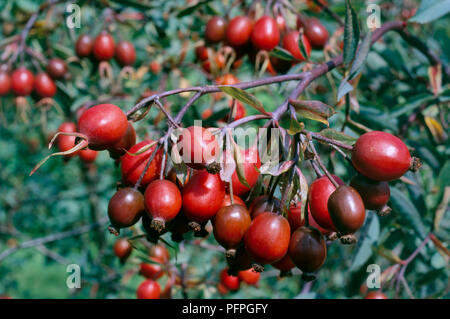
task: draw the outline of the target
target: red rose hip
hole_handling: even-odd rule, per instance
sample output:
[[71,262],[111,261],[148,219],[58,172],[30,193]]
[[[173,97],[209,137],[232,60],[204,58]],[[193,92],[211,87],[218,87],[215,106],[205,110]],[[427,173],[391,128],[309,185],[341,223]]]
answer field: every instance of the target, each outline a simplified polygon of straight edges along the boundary
[[270,212],[266,212],[256,217],[252,222],[244,237],[245,246],[248,253],[258,262],[262,264],[270,264],[275,262],[284,257],[288,249],[290,236],[290,227],[288,221],[283,217]]
[[253,28],[251,36],[251,40],[253,44],[257,49],[270,51],[278,45],[280,38],[280,32],[277,25],[276,20],[269,16],[263,16],[256,22]]
[[380,131],[373,131],[364,134],[357,139],[352,151],[352,162],[356,170],[363,175],[377,181],[388,181],[396,179],[400,177],[406,173],[410,167],[411,163],[411,157],[408,149],[402,141],[394,135]]
[[180,210],[182,205],[182,199],[181,194],[177,186],[169,180],[155,180],[148,185],[145,191],[144,197],[145,199],[145,207],[147,212],[153,220],[152,221],[152,227],[158,230],[164,229],[166,222],[170,221],[176,217]]

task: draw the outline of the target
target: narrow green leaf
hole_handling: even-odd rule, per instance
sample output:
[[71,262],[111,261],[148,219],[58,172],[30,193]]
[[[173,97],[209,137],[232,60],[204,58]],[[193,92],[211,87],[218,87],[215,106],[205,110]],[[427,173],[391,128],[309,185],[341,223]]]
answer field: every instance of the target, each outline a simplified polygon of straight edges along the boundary
[[350,271],[355,271],[360,270],[361,266],[365,264],[373,254],[372,247],[379,239],[380,231],[380,225],[378,217],[376,214],[371,213],[367,218],[367,220],[361,231],[361,235],[359,237],[363,239],[359,241],[357,245],[350,269]]
[[351,5],[350,0],[346,0],[346,10],[344,32],[344,48],[343,52],[344,62],[345,65],[349,65],[355,56],[358,45],[360,35],[360,31],[358,22],[358,18],[356,13]]
[[300,32],[298,43],[298,45],[303,57],[304,57],[308,60],[309,59],[309,55],[306,49],[306,47],[303,41],[303,32]]
[[417,234],[422,238],[425,238],[426,233],[424,224],[422,223],[422,219],[417,209],[408,198],[408,197],[396,188],[391,186],[391,196],[388,205],[392,208],[393,212],[391,213],[398,215],[403,225],[407,225],[413,228]]
[[353,145],[356,142],[357,138],[353,137],[341,132],[331,128],[326,128],[321,131],[320,134],[321,135],[327,138],[333,139],[349,145]]
[[299,123],[296,119],[291,117],[290,126],[288,130],[287,129],[288,134],[293,135],[294,135],[300,132],[304,129],[304,123]]
[[284,60],[291,61],[295,60],[295,59],[290,52],[280,47],[276,47],[268,54],[271,56]]
[[247,181],[245,176],[245,172],[243,159],[241,151],[238,146],[234,143],[233,144],[233,150],[234,158],[236,165],[236,171],[239,181],[245,186],[249,188],[250,188],[250,186]]
[[441,17],[442,17],[450,12],[450,0],[422,0],[419,8],[416,13],[413,17],[409,19],[409,22],[415,22],[423,24],[428,23]]
[[338,89],[337,100],[337,101],[341,100],[344,96],[353,90],[353,86],[348,82],[348,78],[344,78],[340,84]]
[[328,118],[332,116],[335,112],[333,108],[326,104],[319,101],[312,101],[294,100],[290,99],[289,103],[294,106],[295,109],[298,114],[306,118],[324,123],[324,124],[328,125]]
[[191,6],[187,7],[179,12],[177,15],[178,18],[183,17],[189,15],[200,8],[202,6],[212,1],[213,0],[203,0]]
[[372,34],[373,33],[369,30],[362,42],[356,54],[355,60],[353,62],[350,71],[349,80],[351,80],[355,78],[361,71],[364,64],[367,58],[370,48]]
[[270,115],[270,113],[265,110],[262,104],[256,97],[245,91],[238,88],[233,87],[229,86],[219,86],[218,88],[225,93],[242,102],[247,104],[251,106],[257,110],[261,113],[266,115]]
[[266,174],[274,176],[278,176],[284,173],[291,168],[294,163],[293,159],[279,163],[276,163],[268,162],[262,165],[259,169],[260,173],[262,174]]

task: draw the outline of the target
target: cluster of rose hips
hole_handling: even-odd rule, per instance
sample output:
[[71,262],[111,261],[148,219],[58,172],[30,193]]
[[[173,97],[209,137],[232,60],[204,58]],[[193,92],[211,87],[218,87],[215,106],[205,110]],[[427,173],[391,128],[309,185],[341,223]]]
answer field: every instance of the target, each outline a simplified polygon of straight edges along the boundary
[[233,49],[236,55],[233,66],[237,67],[241,64],[243,55],[248,54],[250,60],[254,62],[258,51],[270,51],[280,45],[293,56],[294,61],[287,61],[272,56],[267,69],[272,73],[276,73],[276,71],[283,73],[287,71],[291,65],[308,59],[302,53],[299,44],[300,35],[302,35],[301,41],[309,57],[312,48],[322,49],[328,41],[328,32],[322,23],[317,18],[305,18],[298,15],[297,22],[297,30],[288,30],[285,19],[282,15],[278,15],[274,18],[268,15],[265,15],[255,21],[246,16],[237,16],[227,22],[225,18],[217,16],[213,17],[207,22],[205,30],[205,36],[206,46],[200,46],[196,48],[196,56],[202,63],[202,67],[208,72],[212,72],[211,63],[214,63],[214,68],[219,70],[225,67],[226,61],[224,50],[219,49],[216,53],[212,46],[222,42]]
[[[338,177],[332,176],[334,183],[326,175],[314,180],[309,188],[307,217],[302,215],[300,202],[291,204],[286,217],[281,214],[280,200],[271,195],[261,195],[248,204],[238,196],[246,195],[257,181],[261,164],[257,150],[253,147],[242,151],[244,175],[248,185],[243,185],[235,171],[232,176],[230,185],[226,185],[220,177],[215,160],[217,152],[207,153],[211,150],[218,150],[218,142],[213,134],[205,128],[193,126],[183,129],[188,135],[181,134],[178,140],[179,153],[194,172],[181,182],[172,169],[166,179],[158,179],[164,159],[162,148],[156,152],[156,141],[146,140],[134,145],[136,137],[133,127],[121,109],[111,104],[100,104],[84,111],[78,122],[78,133],[57,133],[60,135],[80,139],[68,154],[86,148],[94,150],[108,150],[111,156],[120,160],[123,186],[111,198],[108,207],[108,213],[114,232],[134,225],[140,220],[149,240],[155,242],[164,233],[171,232],[173,241],[181,241],[184,234],[192,230],[195,236],[207,237],[206,225],[210,220],[216,241],[225,248],[228,266],[227,275],[236,276],[241,271],[247,271],[252,268],[257,271],[262,271],[265,265],[270,264],[284,273],[297,266],[307,279],[322,266],[326,259],[327,249],[325,236],[335,232],[343,241],[346,236],[352,235],[363,225],[365,218],[365,209],[384,210],[389,197],[388,181],[399,178],[410,168],[413,161],[405,144],[398,138],[388,133],[376,131],[363,134],[356,142],[352,151],[351,161],[358,173],[347,187]],[[222,283],[230,290],[233,285]],[[256,164],[252,159],[256,156]]]
[[121,41],[116,45],[114,38],[107,31],[103,31],[94,38],[86,34],[79,35],[75,45],[75,51],[78,57],[92,57],[99,61],[108,61],[114,57],[121,66],[132,66],[136,60],[136,52],[133,44],[128,41]]
[[[206,45],[198,46],[195,51],[197,59],[201,61],[203,69],[207,72],[216,73],[220,71],[226,71],[223,75],[216,77],[215,82],[220,85],[232,85],[240,82],[238,78],[227,70],[227,58],[231,58],[233,68],[238,68],[242,63],[243,56],[247,53],[250,61],[255,62],[257,54],[260,50],[269,51],[280,45],[291,54],[294,60],[290,61],[271,56],[267,65],[267,69],[271,74],[284,73],[293,65],[307,59],[302,54],[299,43],[300,34],[302,37],[302,41],[308,57],[311,52],[311,48],[322,49],[328,41],[328,32],[321,22],[315,18],[306,19],[300,15],[297,19],[297,30],[287,30],[285,18],[281,15],[277,15],[275,19],[267,14],[254,21],[248,16],[237,16],[227,22],[225,18],[217,16],[213,17],[207,22],[204,34]],[[240,101],[233,102],[230,98],[229,104],[230,108],[236,102],[234,119],[238,120],[246,115],[246,110]],[[212,109],[207,109],[201,116],[206,120],[212,113]],[[214,46],[221,45],[222,43],[226,45],[215,51]],[[214,94],[216,100],[220,99],[221,93]],[[234,54],[229,55],[230,51]]]
[[46,72],[42,71],[35,76],[28,68],[22,66],[16,69],[10,74],[4,69],[0,70],[0,96],[6,95],[12,91],[15,95],[24,97],[30,95],[33,91],[41,98],[51,98],[55,96],[57,89],[54,80],[59,79],[63,79],[67,71],[67,65],[61,58],[53,58],[47,62]]

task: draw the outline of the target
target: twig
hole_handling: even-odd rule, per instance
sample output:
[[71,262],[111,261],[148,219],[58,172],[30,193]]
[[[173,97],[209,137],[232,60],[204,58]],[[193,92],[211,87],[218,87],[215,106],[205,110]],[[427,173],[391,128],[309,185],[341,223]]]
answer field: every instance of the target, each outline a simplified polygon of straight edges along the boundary
[[24,248],[28,248],[42,245],[51,242],[60,240],[65,238],[72,237],[80,235],[105,224],[108,222],[108,218],[104,217],[96,223],[88,224],[90,225],[85,225],[73,230],[52,234],[44,237],[30,240],[22,243],[14,247],[4,250],[0,255],[0,261],[1,261],[10,255],[19,250]]
[[341,27],[345,25],[344,21],[340,18],[340,16],[335,13],[328,8],[329,7],[325,5],[319,0],[313,0],[315,4],[319,6],[322,10],[335,20]]

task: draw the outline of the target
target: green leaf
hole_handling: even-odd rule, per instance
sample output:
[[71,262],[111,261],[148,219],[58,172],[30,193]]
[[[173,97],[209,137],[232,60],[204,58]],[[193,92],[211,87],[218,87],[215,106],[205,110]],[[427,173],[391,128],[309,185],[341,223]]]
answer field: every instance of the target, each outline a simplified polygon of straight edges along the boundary
[[263,164],[259,169],[260,173],[262,174],[266,174],[274,176],[278,176],[284,173],[291,168],[294,163],[294,161],[293,160],[289,160],[284,162],[276,163],[268,162]]
[[343,52],[344,62],[345,65],[349,65],[355,56],[358,45],[360,35],[360,31],[358,22],[358,18],[356,13],[350,4],[350,0],[346,0],[346,10],[344,32],[344,48]]
[[348,135],[344,133],[331,128],[326,128],[321,131],[320,134],[321,135],[327,138],[333,139],[349,145],[353,145],[356,142],[357,138]]
[[380,234],[380,224],[377,214],[371,213],[367,218],[366,222],[362,229],[360,238],[363,238],[358,243],[356,247],[354,256],[350,267],[350,271],[355,271],[360,270],[361,266],[365,264],[372,255],[372,246],[378,241]]
[[288,130],[287,129],[288,134],[293,135],[294,135],[300,132],[304,129],[304,123],[299,123],[296,119],[291,117],[290,126]]
[[296,60],[289,51],[286,50],[280,47],[275,47],[269,54],[269,55],[283,60],[291,61]]
[[415,230],[416,234],[420,236],[421,238],[425,238],[426,234],[425,227],[422,222],[421,217],[415,206],[412,203],[404,194],[395,187],[391,187],[391,195],[389,203],[389,206],[393,209],[392,213],[398,215],[402,222],[401,224],[411,227]]
[[304,33],[300,32],[298,43],[298,45],[303,57],[306,57],[304,58],[309,59],[309,55],[306,49],[306,47],[303,41],[303,34]]
[[242,102],[247,104],[251,106],[257,110],[261,113],[266,115],[270,115],[270,113],[265,110],[262,104],[256,97],[241,89],[229,86],[219,86],[218,88],[225,93]]
[[335,112],[332,107],[322,102],[318,101],[311,101],[295,100],[289,99],[289,103],[294,106],[295,109],[298,114],[306,118],[324,123],[324,124],[328,125],[328,118],[332,116]]
[[212,1],[213,0],[203,0],[191,6],[187,7],[178,13],[177,16],[179,18],[189,15],[200,8],[202,6]]
[[423,24],[428,23],[441,17],[449,13],[450,11],[450,0],[422,0],[419,8],[416,13],[413,17],[409,19],[409,22],[415,22]]
[[234,143],[233,144],[233,152],[234,158],[236,165],[236,171],[239,181],[245,186],[249,188],[251,188],[246,179],[245,174],[244,163],[241,151],[238,146]]
[[353,90],[353,86],[348,82],[348,78],[344,78],[340,84],[338,89],[337,100],[338,101],[347,94]]
[[369,30],[362,42],[356,54],[355,60],[353,62],[350,70],[349,79],[350,80],[354,79],[361,71],[364,64],[367,58],[370,48],[371,40],[372,36],[372,32]]

